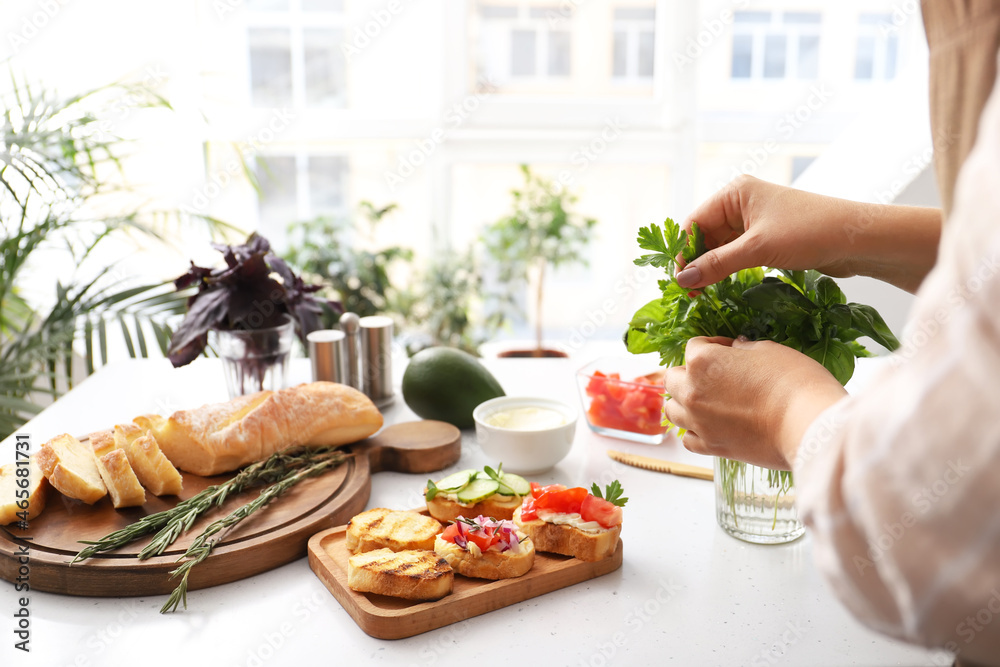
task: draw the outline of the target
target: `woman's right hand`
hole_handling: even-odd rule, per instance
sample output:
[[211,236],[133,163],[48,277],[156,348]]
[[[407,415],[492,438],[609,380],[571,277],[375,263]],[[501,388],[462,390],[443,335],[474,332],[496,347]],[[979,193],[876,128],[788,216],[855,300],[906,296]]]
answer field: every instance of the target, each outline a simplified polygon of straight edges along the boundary
[[709,251],[686,267],[676,277],[681,286],[694,289],[712,284],[741,269],[762,266],[795,270],[816,269],[835,278],[866,274],[914,292],[935,261],[940,230],[940,212],[936,209],[861,203],[805,192],[742,175],[715,193],[693,211],[683,224],[687,230],[695,220],[704,233]]

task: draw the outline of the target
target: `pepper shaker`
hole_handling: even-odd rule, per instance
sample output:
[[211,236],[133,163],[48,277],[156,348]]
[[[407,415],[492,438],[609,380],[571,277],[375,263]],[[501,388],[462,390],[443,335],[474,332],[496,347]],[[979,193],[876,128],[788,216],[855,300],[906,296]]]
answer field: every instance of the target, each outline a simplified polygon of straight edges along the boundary
[[362,365],[362,390],[379,408],[394,401],[392,378],[392,358],[393,320],[386,316],[370,316],[359,319]]
[[346,370],[342,382],[347,385],[360,390],[362,386],[360,374],[360,369],[358,333],[360,318],[356,314],[347,312],[341,315],[339,322],[340,329],[345,335],[345,366]]
[[341,383],[346,383],[345,336],[344,332],[337,330],[317,330],[307,334],[307,340],[312,369],[312,381],[327,381]]

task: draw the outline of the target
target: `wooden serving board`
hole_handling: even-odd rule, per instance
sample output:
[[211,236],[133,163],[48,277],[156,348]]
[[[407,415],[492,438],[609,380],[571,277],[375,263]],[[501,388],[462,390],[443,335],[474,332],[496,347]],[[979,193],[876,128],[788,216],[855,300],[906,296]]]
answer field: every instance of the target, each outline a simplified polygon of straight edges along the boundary
[[[450,424],[434,421],[396,424],[367,439],[343,448],[352,456],[337,469],[303,481],[234,528],[206,561],[191,570],[188,589],[195,590],[238,580],[275,568],[305,555],[308,539],[319,531],[342,524],[364,509],[371,491],[371,474],[384,470],[412,473],[428,473],[444,468],[460,459],[461,432]],[[148,493],[145,505],[116,511],[107,496],[91,506],[66,497],[50,488],[46,509],[22,531],[14,526],[0,527],[0,578],[13,582],[17,577],[19,548],[27,544],[30,550],[30,585],[33,590],[84,596],[134,596],[170,593],[178,583],[168,575],[195,536],[206,526],[256,497],[263,487],[255,487],[228,499],[223,506],[205,514],[162,555],[141,561],[134,557],[151,539],[151,535],[113,552],[106,552],[70,566],[70,562],[83,546],[78,540],[96,540],[147,515],[164,510],[210,486],[231,478],[235,473],[209,478],[184,473],[184,488],[180,496],[156,497]]]
[[613,555],[601,561],[588,562],[561,555],[537,552],[531,570],[521,577],[494,581],[471,578],[455,573],[453,593],[437,601],[419,602],[351,590],[347,583],[347,570],[350,553],[346,546],[346,524],[318,533],[308,541],[308,556],[310,567],[366,634],[381,639],[401,639],[432,630],[610,573],[620,568],[623,558],[623,545],[620,539]]

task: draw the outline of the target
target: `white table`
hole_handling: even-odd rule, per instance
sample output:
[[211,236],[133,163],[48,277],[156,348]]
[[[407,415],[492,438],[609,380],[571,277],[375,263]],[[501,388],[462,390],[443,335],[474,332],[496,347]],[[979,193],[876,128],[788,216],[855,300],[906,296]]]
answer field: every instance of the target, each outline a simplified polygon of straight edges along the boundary
[[[623,567],[609,575],[408,639],[385,642],[365,635],[310,570],[305,558],[248,580],[190,593],[188,611],[167,615],[157,613],[165,598],[82,598],[31,592],[31,654],[12,648],[16,595],[11,584],[0,583],[0,665],[196,665],[256,666],[267,665],[507,665],[527,654],[539,665],[599,666],[604,665],[949,665],[947,657],[891,641],[859,625],[837,602],[813,565],[810,537],[782,546],[750,546],[727,535],[715,524],[713,484],[622,466],[606,458],[608,448],[710,465],[672,440],[658,447],[635,445],[594,435],[581,420],[570,456],[538,481],[577,484],[619,478],[631,499],[625,511]],[[218,361],[202,359],[179,371],[160,360],[122,362],[103,369],[31,421],[22,432],[32,433],[35,446],[60,432],[87,433],[147,412],[165,413],[227,398]],[[574,373],[580,362],[567,360],[495,360],[487,363],[510,394],[543,395],[578,405]],[[369,505],[408,508],[418,505],[423,477],[381,472],[374,477]],[[496,463],[483,457],[472,432],[464,432],[462,460],[446,472]],[[399,396],[385,413],[387,424],[415,418]],[[307,362],[297,359],[292,379],[308,380]],[[2,461],[13,460],[13,439],[0,445]]]

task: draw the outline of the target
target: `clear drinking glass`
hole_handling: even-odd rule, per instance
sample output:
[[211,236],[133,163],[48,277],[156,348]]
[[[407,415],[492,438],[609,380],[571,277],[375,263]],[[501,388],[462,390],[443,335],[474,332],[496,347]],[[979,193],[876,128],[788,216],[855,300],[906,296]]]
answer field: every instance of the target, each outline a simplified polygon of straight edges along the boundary
[[294,321],[287,316],[285,322],[279,326],[262,329],[215,330],[216,348],[222,361],[230,398],[265,390],[278,390],[287,386],[290,354],[294,331]]
[[718,523],[729,534],[748,542],[763,544],[778,544],[792,541],[804,534],[805,529],[798,517],[795,505],[795,490],[791,472],[770,470],[742,462],[716,457],[714,464],[714,474],[716,494],[716,511]]

